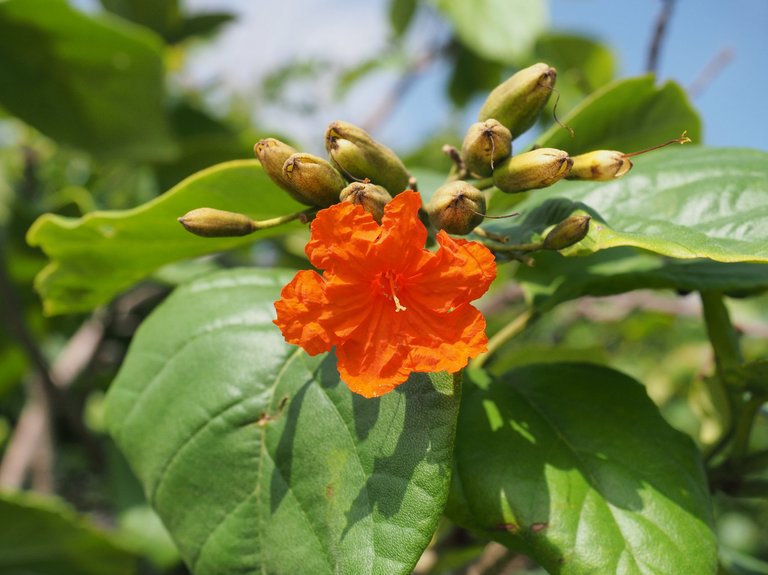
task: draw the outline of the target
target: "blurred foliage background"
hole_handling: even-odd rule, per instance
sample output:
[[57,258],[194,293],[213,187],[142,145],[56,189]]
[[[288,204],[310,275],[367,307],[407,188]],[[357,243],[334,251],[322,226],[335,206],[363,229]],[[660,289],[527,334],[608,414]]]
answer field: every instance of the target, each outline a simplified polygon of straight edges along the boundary
[[[365,127],[402,153],[408,166],[446,171],[451,163],[439,150],[444,142],[457,145],[481,98],[512,71],[542,59],[558,69],[558,115],[564,115],[586,97],[618,76],[615,48],[586,35],[550,28],[547,1],[495,1],[388,0],[385,18],[333,33],[343,35],[350,57],[342,62],[318,54],[286,61],[273,53],[275,64],[259,83],[238,92],[192,82],[188,61],[191,53],[210,68],[224,55],[210,52],[213,40],[237,20],[236,13],[199,11],[179,0],[103,0],[99,3],[58,0],[4,0],[0,6],[0,386],[0,573],[186,574],[172,542],[119,453],[104,432],[101,403],[139,323],[178,283],[217,267],[245,264],[302,267],[305,229],[275,241],[266,240],[220,255],[168,266],[93,312],[46,316],[34,286],[47,259],[24,239],[32,223],[44,212],[76,217],[101,209],[132,208],[152,199],[197,171],[226,160],[251,158],[253,142],[270,135],[319,151],[322,126],[338,114]],[[700,427],[708,406],[697,403],[697,391],[712,368],[712,359],[697,300],[665,292],[640,291],[564,303],[521,337],[492,369],[500,371],[526,363],[576,359],[619,367],[644,383],[671,423],[695,437],[717,432]],[[723,560],[734,573],[768,573],[768,507],[764,500],[717,498]],[[538,573],[531,563],[446,524],[417,570],[421,573]],[[768,355],[768,297],[729,301],[747,353],[754,358]],[[482,303],[494,332],[510,322],[523,307],[523,292],[515,284],[491,293]],[[639,51],[648,55],[648,72],[656,68],[674,1],[654,3],[659,15]],[[419,127],[397,137],[423,104],[419,98],[428,90],[437,91],[445,115],[438,129]],[[359,59],[355,46],[366,41],[367,26],[386,27],[386,44],[378,53]],[[295,42],[312,44],[310,17],[294,30]],[[768,448],[768,423],[762,418],[755,433],[755,447]],[[280,14],[263,11],[265,21],[294,18],[288,3]],[[254,37],[250,48],[262,56],[273,48]],[[708,82],[718,82],[718,61],[713,62]],[[245,65],[251,54],[226,52]],[[552,103],[542,119],[549,126],[554,113]],[[438,67],[442,71],[426,84],[421,81]]]

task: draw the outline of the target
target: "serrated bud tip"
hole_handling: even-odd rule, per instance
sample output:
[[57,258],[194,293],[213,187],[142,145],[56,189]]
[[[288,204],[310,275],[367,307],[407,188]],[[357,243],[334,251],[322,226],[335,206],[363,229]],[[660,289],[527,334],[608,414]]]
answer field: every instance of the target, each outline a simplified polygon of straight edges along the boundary
[[371,214],[376,222],[381,224],[384,213],[384,207],[392,198],[385,188],[374,184],[362,182],[353,182],[342,190],[339,198],[341,202],[346,202],[362,206],[365,211]]
[[458,235],[465,235],[469,233],[483,221],[486,211],[486,199],[481,191],[465,181],[455,181],[444,185],[436,190],[426,208],[431,223],[438,230],[444,230],[448,233]]

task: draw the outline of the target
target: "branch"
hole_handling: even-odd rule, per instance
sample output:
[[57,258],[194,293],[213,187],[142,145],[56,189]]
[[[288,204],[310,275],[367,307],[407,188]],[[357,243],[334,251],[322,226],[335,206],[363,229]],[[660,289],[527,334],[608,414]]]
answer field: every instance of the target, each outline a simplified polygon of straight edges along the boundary
[[667,26],[672,14],[675,0],[662,0],[662,8],[658,15],[649,51],[646,69],[647,73],[657,73],[658,63],[662,43],[664,39]]

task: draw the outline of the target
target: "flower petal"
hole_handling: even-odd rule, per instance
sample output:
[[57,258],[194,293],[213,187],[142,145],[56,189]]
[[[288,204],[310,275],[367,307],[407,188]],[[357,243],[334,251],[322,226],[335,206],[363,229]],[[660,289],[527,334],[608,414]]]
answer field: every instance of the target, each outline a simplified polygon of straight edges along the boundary
[[280,329],[287,342],[301,346],[311,355],[316,355],[323,352],[329,351],[334,343],[332,335],[324,325],[328,315],[328,302],[325,292],[325,282],[316,272],[305,270],[297,273],[292,280],[281,290],[281,299],[274,304],[278,317],[273,321]]
[[407,190],[400,193],[385,206],[385,212],[382,222],[382,233],[375,248],[376,260],[381,267],[396,271],[403,271],[411,268],[419,263],[426,252],[424,248],[427,237],[426,228],[419,218],[418,213],[422,203],[419,194],[411,190]]
[[412,371],[427,372],[445,371],[456,372],[467,365],[468,360],[487,350],[486,322],[481,313],[470,304],[463,304],[450,312],[443,314],[428,313],[415,306],[404,314],[403,331],[408,334],[409,358],[409,366]]
[[462,304],[473,301],[485,293],[496,276],[496,267],[494,255],[484,246],[477,242],[452,238],[442,230],[437,235],[437,240],[440,246],[435,258],[427,260],[416,273],[408,278],[408,298],[424,308],[432,309],[437,312],[446,312]]
[[342,202],[320,211],[311,224],[311,239],[306,246],[305,251],[311,262],[317,268],[335,272],[356,275],[367,270],[366,262],[370,261],[369,254],[375,242],[381,233],[381,229],[370,214],[364,211],[362,207],[346,202]]

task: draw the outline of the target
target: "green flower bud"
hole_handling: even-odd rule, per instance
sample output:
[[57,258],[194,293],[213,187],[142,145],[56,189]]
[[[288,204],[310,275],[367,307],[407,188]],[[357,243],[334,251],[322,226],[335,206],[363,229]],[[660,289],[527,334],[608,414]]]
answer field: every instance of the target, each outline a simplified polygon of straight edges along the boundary
[[494,118],[509,129],[513,139],[529,129],[535,122],[539,114],[546,104],[549,98],[556,81],[556,70],[544,63],[538,63],[516,73],[490,93],[479,113],[479,121]]
[[373,139],[365,130],[347,122],[338,121],[330,124],[325,132],[325,144],[331,161],[348,180],[368,180],[387,189],[393,195],[408,189],[410,175],[400,158],[389,148]]
[[242,214],[210,208],[200,208],[191,211],[177,219],[186,230],[196,235],[204,237],[228,237],[248,235],[255,230],[254,223],[250,218]]
[[486,201],[482,192],[478,189],[464,181],[455,181],[443,185],[436,190],[426,208],[431,223],[438,230],[442,229],[451,234],[462,235],[468,234],[483,221],[486,210]]
[[573,165],[567,179],[592,180],[601,181],[610,180],[621,177],[631,169],[633,165],[630,159],[623,152],[604,150],[599,150],[572,157]]
[[295,200],[306,205],[314,205],[312,200],[293,188],[291,184],[285,177],[283,171],[283,167],[287,159],[292,155],[298,153],[296,149],[274,138],[261,139],[254,147],[254,152],[265,171],[273,181],[284,190],[288,192]]
[[510,131],[495,119],[490,119],[483,122],[474,123],[468,130],[462,145],[462,154],[466,167],[470,173],[483,177],[491,176],[495,165],[510,156],[512,151],[512,136]]
[[297,153],[290,156],[285,162],[283,168],[283,176],[295,192],[302,195],[313,205],[321,207],[328,207],[338,202],[340,191],[345,187],[346,183],[342,177],[332,165],[322,158],[306,153]]
[[561,250],[577,243],[586,237],[589,229],[590,216],[570,216],[555,226],[547,235],[542,243],[542,248],[548,250]]
[[546,187],[567,176],[571,168],[572,160],[565,151],[552,148],[541,148],[514,156],[502,162],[493,172],[493,181],[495,186],[504,192],[511,193],[519,192]]
[[340,201],[347,202],[362,206],[366,212],[370,213],[376,222],[381,223],[384,213],[384,207],[392,198],[385,188],[371,183],[353,182],[343,189],[340,194]]

